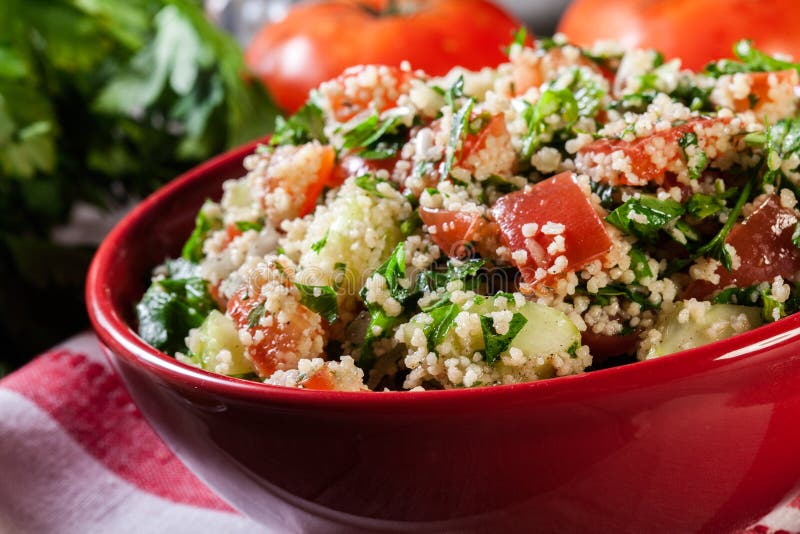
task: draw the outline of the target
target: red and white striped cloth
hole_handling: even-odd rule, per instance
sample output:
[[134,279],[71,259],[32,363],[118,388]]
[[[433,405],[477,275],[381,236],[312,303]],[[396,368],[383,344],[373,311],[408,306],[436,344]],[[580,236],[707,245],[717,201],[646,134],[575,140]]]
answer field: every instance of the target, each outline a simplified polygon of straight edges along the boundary
[[[118,378],[108,366],[93,335],[86,332],[41,356],[22,369],[0,380],[0,533],[75,534],[112,532],[118,534],[147,532],[176,534],[237,533],[259,534],[270,531],[238,513],[212,492],[172,455],[138,412]],[[746,534],[800,533],[800,501],[800,497],[789,505],[775,510]]]

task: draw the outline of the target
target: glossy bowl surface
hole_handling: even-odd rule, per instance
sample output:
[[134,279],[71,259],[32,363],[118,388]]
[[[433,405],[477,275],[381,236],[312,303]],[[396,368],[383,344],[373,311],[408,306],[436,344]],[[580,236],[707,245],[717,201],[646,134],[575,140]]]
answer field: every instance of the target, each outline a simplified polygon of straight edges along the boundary
[[220,197],[222,180],[242,175],[241,161],[256,145],[250,144],[214,159],[186,173],[144,201],[113,230],[98,251],[88,275],[86,300],[91,319],[108,355],[143,414],[178,457],[235,507],[256,519],[285,531],[506,531],[723,532],[745,527],[794,494],[800,473],[800,314],[720,342],[660,359],[581,375],[511,386],[451,391],[362,393],[304,391],[275,387],[214,375],[184,365],[146,345],[132,330],[133,307],[145,288],[150,270],[168,256],[177,254],[204,199]]

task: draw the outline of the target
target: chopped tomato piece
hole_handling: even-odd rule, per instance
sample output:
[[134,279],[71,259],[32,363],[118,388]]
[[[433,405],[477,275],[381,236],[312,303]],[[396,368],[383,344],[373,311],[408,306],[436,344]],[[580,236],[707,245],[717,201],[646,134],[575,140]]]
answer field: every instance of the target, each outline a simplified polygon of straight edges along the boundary
[[585,66],[594,70],[601,72],[597,65],[580,54],[569,56],[559,46],[546,51],[538,50],[535,55],[525,54],[515,58],[512,62],[512,68],[511,77],[513,85],[511,89],[514,96],[523,95],[529,88],[539,87],[546,81],[554,78],[559,70],[565,67],[574,66]]
[[[796,70],[786,70],[774,72],[763,72],[741,73],[734,76],[743,76],[749,82],[750,90],[746,97],[714,102],[721,106],[730,107],[737,112],[743,112],[751,109],[757,113],[759,119],[764,112],[769,111],[771,106],[778,103],[778,96],[786,96],[785,100],[794,106],[793,92],[795,86],[800,85],[800,76]],[[780,95],[781,90],[788,94]],[[774,85],[769,84],[771,78]]]
[[302,146],[280,146],[267,156],[269,158],[266,170],[256,178],[254,187],[261,192],[262,202],[271,221],[277,223],[284,219],[307,215],[314,210],[318,198],[325,186],[329,184],[332,178],[335,159],[335,151],[332,146],[310,143]]
[[419,207],[420,218],[427,227],[432,239],[441,250],[449,257],[461,258],[467,255],[487,229],[488,222],[481,215],[449,210]]
[[571,172],[564,172],[536,184],[525,190],[511,193],[500,198],[491,210],[492,215],[499,226],[501,242],[509,249],[513,262],[520,270],[524,281],[532,285],[553,280],[563,273],[576,270],[587,263],[604,255],[611,249],[612,243],[600,217],[585,194],[575,182]]
[[301,384],[304,389],[327,391],[331,391],[335,389],[334,377],[328,367],[324,366],[311,375]]
[[300,209],[299,216],[304,216],[314,211],[318,198],[326,186],[330,184],[335,158],[335,150],[330,146],[323,146],[320,155],[320,165],[317,173],[316,180],[311,180],[308,184],[305,191],[305,201]]
[[582,344],[589,346],[591,354],[593,358],[593,364],[597,364],[611,357],[626,354],[634,354],[638,340],[638,334],[635,333],[623,335],[611,335],[599,334],[588,329],[581,333],[582,340]]
[[391,158],[376,160],[371,160],[365,159],[355,154],[350,154],[344,156],[336,163],[328,185],[331,187],[339,187],[348,177],[374,173],[380,170],[386,170],[391,172],[397,162],[397,158]]
[[[247,290],[243,290],[233,296],[228,303],[227,312],[233,319],[239,330],[246,330],[252,341],[246,348],[246,353],[251,359],[259,376],[266,378],[279,369],[294,368],[301,357],[314,357],[318,354],[308,354],[303,351],[309,344],[309,339],[324,335],[318,315],[300,304],[281,311],[290,315],[284,323],[268,312],[263,311],[263,300],[256,298],[247,298]],[[256,314],[253,310],[261,305],[261,312]],[[258,320],[259,315],[266,317],[266,321]]]
[[399,97],[409,92],[411,85],[411,80],[415,78],[414,74],[396,67],[381,65],[357,65],[346,69],[342,74],[330,82],[326,82],[321,88],[322,93],[329,99],[330,107],[336,120],[344,122],[367,110],[379,113],[395,106]]
[[779,275],[788,280],[796,280],[800,267],[800,250],[792,243],[792,236],[798,220],[798,214],[796,210],[782,206],[777,195],[772,195],[742,222],[735,224],[725,241],[734,248],[740,261],[738,267],[729,271],[722,266],[718,267],[716,273],[719,277],[719,282],[715,284],[707,281],[693,281],[686,290],[687,297],[706,297],[715,291],[732,285],[745,287],[764,282],[771,282]]
[[472,154],[475,154],[486,148],[488,139],[492,137],[508,137],[508,132],[506,126],[506,122],[503,114],[495,114],[490,118],[488,122],[478,133],[467,135],[463,143],[459,160],[460,163],[466,162]]
[[677,126],[629,141],[607,138],[595,140],[581,149],[576,160],[578,171],[586,173],[596,181],[608,182],[614,185],[628,185],[643,186],[650,182],[662,185],[670,173],[677,175],[686,174],[687,166],[679,141],[690,132],[696,134],[699,147],[710,146],[708,159],[712,160],[724,155],[717,151],[722,137],[728,137],[729,152],[736,150],[732,137],[742,132],[737,129],[715,127],[731,123],[729,118],[696,118]]

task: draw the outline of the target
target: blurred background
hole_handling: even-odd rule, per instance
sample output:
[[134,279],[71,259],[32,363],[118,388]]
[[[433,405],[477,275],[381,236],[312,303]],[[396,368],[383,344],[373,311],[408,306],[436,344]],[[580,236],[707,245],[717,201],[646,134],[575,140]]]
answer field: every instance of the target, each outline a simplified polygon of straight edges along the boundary
[[[473,68],[501,63],[516,30],[526,25],[530,39],[563,31],[571,41],[584,45],[613,37],[626,45],[658,48],[668,57],[682,56],[686,67],[698,69],[712,59],[729,55],[733,41],[748,37],[767,52],[800,53],[800,34],[793,27],[800,13],[797,0],[698,0],[694,2],[661,0],[491,0],[323,0],[298,4],[285,0],[1,0],[0,5],[0,340],[0,376],[23,364],[34,355],[88,327],[83,301],[83,280],[94,249],[111,226],[138,200],[190,167],[222,151],[271,132],[276,115],[297,109],[310,88],[352,63],[410,61],[436,76],[458,63]],[[414,46],[433,35],[441,44],[436,53]]]

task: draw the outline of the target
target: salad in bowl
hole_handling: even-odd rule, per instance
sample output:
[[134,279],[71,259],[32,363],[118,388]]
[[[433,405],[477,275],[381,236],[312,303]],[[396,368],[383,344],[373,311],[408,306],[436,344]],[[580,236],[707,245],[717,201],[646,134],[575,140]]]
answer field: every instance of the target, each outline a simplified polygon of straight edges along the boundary
[[719,60],[696,74],[650,50],[625,51],[607,42],[583,50],[558,37],[525,48],[523,38],[509,47],[509,63],[476,72],[456,68],[444,77],[431,77],[410,67],[359,66],[318,87],[298,113],[280,122],[272,138],[245,158],[242,177],[224,182],[221,200],[205,202],[179,258],[168,259],[153,271],[152,283],[136,307],[139,334],[147,343],[183,362],[215,373],[301,389],[359,391],[452,389],[530,382],[661,357],[726,338],[780,319],[800,309],[800,229],[797,196],[800,185],[800,120],[798,114],[799,65],[761,53],[745,40],[736,45],[736,60]]

